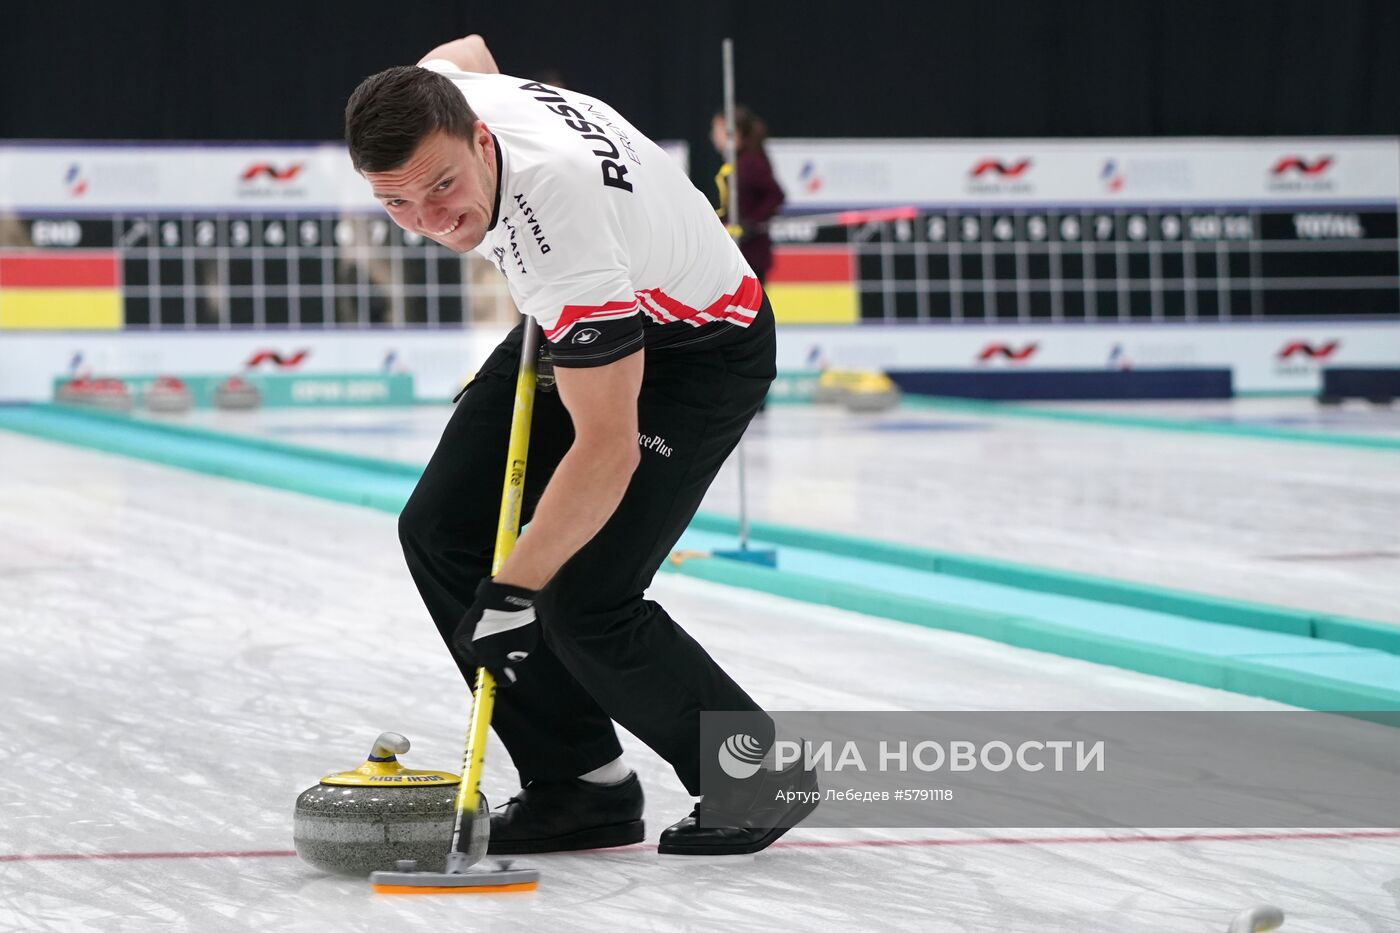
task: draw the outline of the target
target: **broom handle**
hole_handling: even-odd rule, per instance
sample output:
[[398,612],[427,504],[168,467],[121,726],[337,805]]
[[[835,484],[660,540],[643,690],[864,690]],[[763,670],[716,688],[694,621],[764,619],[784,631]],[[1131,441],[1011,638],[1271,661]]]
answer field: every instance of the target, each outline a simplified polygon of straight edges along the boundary
[[[729,170],[725,223],[731,231],[738,229],[740,224],[738,186],[736,107],[735,98],[734,47],[733,38],[723,38],[722,43],[723,111],[726,130],[726,141],[724,155],[725,163]],[[749,534],[744,449],[742,437],[736,447],[739,503],[739,522],[738,533],[740,550],[748,550]]]
[[[532,317],[526,316],[501,502],[491,574],[498,574],[517,541],[524,493],[525,472],[536,383],[535,365],[539,332],[537,323]],[[459,847],[464,813],[475,813],[478,806],[487,737],[494,706],[496,683],[492,674],[484,668],[477,668],[472,716],[464,757],[464,771],[458,794],[452,846],[452,851],[466,851]]]
[[726,130],[726,141],[724,153],[725,164],[730,167],[728,199],[726,203],[727,215],[724,220],[731,230],[740,224],[741,218],[739,213],[735,89],[734,66],[734,44],[732,38],[723,38],[722,44],[723,94],[724,119]]

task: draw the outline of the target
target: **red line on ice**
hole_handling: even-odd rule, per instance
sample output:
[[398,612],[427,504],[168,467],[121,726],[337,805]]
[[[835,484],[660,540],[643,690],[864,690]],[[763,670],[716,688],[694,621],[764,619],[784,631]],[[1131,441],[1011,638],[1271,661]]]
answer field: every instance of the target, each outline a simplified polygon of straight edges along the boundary
[[1270,841],[1317,840],[1400,839],[1400,831],[1327,831],[1325,832],[1210,834],[1197,833],[1170,835],[1055,837],[976,837],[961,839],[890,839],[811,841],[796,840],[774,843],[773,848],[933,847],[938,846],[1094,844]]
[[[811,849],[1033,845],[1216,842],[1400,839],[1400,830],[1366,830],[1283,833],[1191,834],[1124,836],[976,837],[957,839],[906,839],[804,840],[779,841],[772,848]],[[0,855],[0,862],[247,858],[293,857],[296,853],[291,850],[253,850],[248,851],[172,852],[57,853]],[[649,851],[652,844],[638,844],[614,849],[588,850],[606,854]]]
[[82,854],[74,853],[23,854],[9,855],[0,855],[0,862],[39,861],[141,860],[146,859],[196,859],[288,857],[297,854],[291,850],[254,850],[250,851],[178,852],[123,852]]

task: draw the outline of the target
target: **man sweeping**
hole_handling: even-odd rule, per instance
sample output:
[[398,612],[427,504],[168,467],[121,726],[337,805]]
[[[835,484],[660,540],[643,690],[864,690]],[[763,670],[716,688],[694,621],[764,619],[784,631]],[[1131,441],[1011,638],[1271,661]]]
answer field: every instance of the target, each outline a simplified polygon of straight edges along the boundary
[[[644,839],[642,789],[621,755],[614,719],[668,760],[691,795],[700,795],[700,713],[713,710],[752,711],[772,738],[772,720],[645,591],[761,403],[775,374],[773,313],[760,285],[706,199],[663,151],[602,101],[533,81],[501,75],[481,37],[471,36],[436,47],[415,67],[392,68],[364,80],[346,106],[346,137],[353,162],[395,223],[461,253],[473,249],[500,267],[519,309],[539,322],[554,369],[556,390],[536,397],[523,516],[530,525],[495,578],[489,576],[522,330],[518,328],[490,355],[464,393],[398,523],[406,561],[426,606],[469,684],[478,665],[491,670],[501,684],[492,723],[520,773],[522,789],[491,821],[491,853],[510,854],[626,845]],[[661,834],[660,852],[719,855],[755,852],[769,845],[813,805],[787,802],[784,792],[814,790],[813,777],[795,765],[787,771],[761,770],[725,802],[722,826],[694,811]]]

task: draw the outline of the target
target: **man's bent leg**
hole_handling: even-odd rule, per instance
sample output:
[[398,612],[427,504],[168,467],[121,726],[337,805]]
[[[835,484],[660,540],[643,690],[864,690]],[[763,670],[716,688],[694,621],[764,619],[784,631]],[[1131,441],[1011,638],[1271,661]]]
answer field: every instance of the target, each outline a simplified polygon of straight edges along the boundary
[[639,406],[642,458],[619,507],[596,537],[567,562],[535,603],[546,641],[564,664],[610,715],[670,762],[691,794],[699,794],[699,715],[704,710],[761,710],[757,703],[656,603],[641,595],[696,512],[705,493],[763,399],[772,376],[771,314],[765,306],[767,330],[755,332],[753,345],[742,349],[649,355]]
[[[480,583],[490,572],[513,405],[518,339],[514,333],[482,368],[482,372],[462,396],[423,475],[399,518],[399,533],[408,567],[428,610],[468,684],[474,681],[475,668],[452,649],[452,635]],[[522,782],[583,774],[619,756],[620,748],[610,720],[551,652],[544,646],[527,661],[530,678],[523,687],[499,692],[493,724],[521,774]],[[572,426],[556,395],[537,393],[527,474],[525,520],[572,437]]]

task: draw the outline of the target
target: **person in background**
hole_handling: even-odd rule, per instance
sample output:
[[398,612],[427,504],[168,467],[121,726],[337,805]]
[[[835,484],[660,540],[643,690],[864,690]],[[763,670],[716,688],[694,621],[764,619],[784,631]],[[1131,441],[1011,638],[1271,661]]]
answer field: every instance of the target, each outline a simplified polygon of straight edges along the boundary
[[[767,231],[767,223],[778,211],[786,197],[775,177],[764,146],[768,131],[763,120],[746,107],[738,106],[735,110],[738,192],[738,223],[741,230],[738,242],[742,253],[760,282],[764,282],[773,262],[772,243]],[[711,140],[717,151],[724,156],[727,140],[726,121],[723,113],[716,113],[712,120]],[[728,177],[721,176],[721,213],[725,213],[729,192]]]

